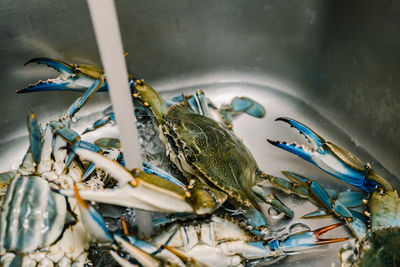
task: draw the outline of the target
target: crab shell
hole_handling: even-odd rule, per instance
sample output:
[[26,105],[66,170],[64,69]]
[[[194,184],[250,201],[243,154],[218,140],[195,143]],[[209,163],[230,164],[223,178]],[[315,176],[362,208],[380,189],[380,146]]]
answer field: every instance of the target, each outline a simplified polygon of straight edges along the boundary
[[161,138],[166,144],[167,148],[167,153],[175,165],[188,177],[194,176],[203,182],[218,188],[227,194],[231,198],[247,206],[255,205],[254,196],[251,191],[251,187],[255,185],[256,179],[257,164],[254,158],[250,152],[240,140],[232,132],[227,130],[214,120],[196,113],[183,104],[178,104],[170,108],[164,116],[165,124],[160,124]]

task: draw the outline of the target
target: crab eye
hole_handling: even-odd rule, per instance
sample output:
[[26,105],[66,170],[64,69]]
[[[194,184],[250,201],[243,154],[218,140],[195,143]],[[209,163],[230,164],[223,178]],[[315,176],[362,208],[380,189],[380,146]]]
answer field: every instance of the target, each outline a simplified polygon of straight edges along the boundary
[[72,64],[71,70],[73,73],[77,73],[79,71],[79,67],[78,66],[74,64],[73,66]]
[[196,158],[193,150],[188,147],[186,147],[184,148],[186,160],[189,162],[187,163],[192,163],[196,161]]

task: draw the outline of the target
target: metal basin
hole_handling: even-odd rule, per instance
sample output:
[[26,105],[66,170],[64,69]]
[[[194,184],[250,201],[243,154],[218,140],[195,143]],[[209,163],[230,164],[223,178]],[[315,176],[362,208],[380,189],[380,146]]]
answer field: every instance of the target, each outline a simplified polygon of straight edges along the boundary
[[[302,120],[332,141],[351,150],[387,177],[399,188],[400,156],[400,92],[397,87],[400,82],[400,3],[390,1],[250,1],[204,1],[117,1],[117,7],[129,71],[137,77],[142,77],[160,91],[182,90],[200,88],[206,89],[220,102],[228,101],[233,92],[261,99],[269,113],[261,129],[258,122],[241,118],[236,128],[242,135],[265,171],[276,174],[281,170],[296,168],[304,174],[309,170],[318,175],[319,171],[295,158],[269,147],[264,140],[268,137],[280,138],[288,129],[273,123],[275,117],[284,115]],[[42,56],[58,58],[71,63],[89,63],[101,65],[86,3],[82,1],[6,1],[0,3],[1,20],[0,25],[1,86],[0,135],[0,171],[15,167],[26,150],[26,115],[30,109],[34,109],[41,121],[46,121],[62,114],[79,94],[70,92],[52,92],[18,95],[14,92],[33,81],[57,76],[54,72],[44,67],[22,65],[30,58]],[[109,102],[107,94],[97,94],[81,112],[81,117],[103,108]],[[310,264],[306,256],[298,256],[293,260],[287,260],[286,264]],[[330,185],[337,180],[325,178]],[[337,251],[328,258],[333,260]],[[262,130],[250,131],[251,127]]]

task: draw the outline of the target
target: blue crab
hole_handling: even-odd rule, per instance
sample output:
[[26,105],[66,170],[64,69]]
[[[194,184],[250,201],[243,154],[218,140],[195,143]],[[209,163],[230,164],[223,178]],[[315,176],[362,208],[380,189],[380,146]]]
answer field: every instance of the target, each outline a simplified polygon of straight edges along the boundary
[[[167,156],[189,180],[188,190],[190,188],[189,201],[197,214],[211,213],[224,203],[227,198],[237,207],[259,210],[260,202],[267,202],[288,216],[293,216],[293,212],[284,205],[275,195],[266,193],[258,184],[268,178],[258,167],[256,162],[251,153],[237,136],[227,127],[206,116],[206,105],[201,99],[203,94],[198,94],[196,98],[182,97],[183,102],[169,106],[156,91],[142,80],[138,80],[130,76],[130,82],[133,96],[139,99],[151,112],[159,128],[160,138],[165,144],[167,151]],[[82,65],[72,65],[56,60],[40,58],[27,61],[45,64],[60,71],[62,78],[51,79],[44,83],[40,82],[20,91],[25,92],[62,89],[84,90],[87,79],[96,80],[104,73],[97,68],[84,66],[91,70],[99,70],[98,73],[80,72]],[[261,118],[265,112],[262,106],[251,101],[247,98],[237,98],[229,105],[225,105],[223,114],[231,110],[233,114],[248,113]],[[121,198],[128,195],[114,189],[114,192],[81,192],[82,197],[87,200],[103,201],[114,204],[129,205],[129,200],[122,200]],[[266,220],[262,223],[254,226],[267,226]],[[72,191],[62,193],[70,196],[74,195]],[[94,160],[90,154],[88,160]],[[194,102],[200,103],[194,106]],[[229,118],[225,121],[229,124]],[[86,152],[79,150],[81,154]]]
[[73,263],[77,266],[82,266],[89,262],[87,258],[87,252],[91,238],[85,231],[83,225],[79,220],[79,214],[74,199],[67,199],[52,191],[50,184],[55,184],[62,188],[67,188],[75,183],[82,187],[91,187],[90,183],[83,184],[81,178],[84,172],[80,162],[74,160],[74,155],[62,149],[68,142],[80,147],[84,147],[96,150],[95,146],[81,140],[79,134],[70,128],[72,118],[86,102],[102,85],[104,81],[100,79],[91,84],[87,91],[72,104],[62,118],[46,123],[45,128],[41,128],[33,111],[28,114],[28,137],[30,146],[17,170],[0,174],[4,193],[4,200],[1,204],[0,222],[0,258],[2,266],[34,266],[38,265],[43,266],[69,266]]
[[[322,206],[323,210],[310,214],[305,217],[316,217],[332,213],[345,221],[356,238],[357,242],[354,247],[350,246],[342,250],[340,254],[344,266],[400,266],[400,258],[398,253],[400,249],[400,200],[397,193],[386,179],[378,174],[368,163],[364,164],[359,158],[345,149],[326,140],[305,125],[293,119],[287,118],[278,118],[277,121],[282,121],[295,128],[311,142],[313,143],[316,149],[309,148],[284,142],[267,140],[273,145],[296,155],[317,166],[326,172],[363,191],[350,194],[347,207],[340,200],[336,200],[320,185],[316,182],[295,174],[291,174],[293,180],[298,184],[307,186],[309,193],[315,197]],[[350,208],[359,205],[360,199],[365,204],[364,217]]]
[[34,266],[38,265],[52,266],[56,263],[60,266],[69,266],[73,263],[77,266],[83,266],[87,261],[87,251],[91,237],[87,235],[82,223],[77,222],[77,208],[73,199],[69,201],[64,197],[51,191],[49,182],[65,187],[79,181],[83,171],[80,165],[73,160],[69,161],[65,151],[58,151],[57,147],[66,143],[64,138],[71,137],[71,130],[58,120],[46,125],[43,135],[34,113],[30,111],[28,119],[30,147],[17,171],[2,173],[3,177],[8,176],[6,183],[6,193],[2,204],[0,218],[0,258],[2,266]]
[[[60,189],[67,189],[76,184],[82,189],[91,189],[104,187],[102,181],[85,179],[93,168],[93,163],[89,163],[86,171],[74,151],[65,149],[68,144],[75,149],[84,149],[96,154],[101,154],[101,148],[80,139],[80,135],[70,127],[72,118],[96,91],[103,85],[102,79],[94,81],[84,94],[73,103],[62,118],[46,123],[45,128],[41,128],[33,111],[28,114],[28,125],[30,146],[18,170],[0,174],[1,181],[2,199],[0,218],[0,258],[1,266],[51,266],[55,265],[60,266],[82,266],[90,262],[87,257],[87,252],[92,238],[83,227],[82,219],[85,215],[78,212],[75,199],[65,197],[55,192],[53,187]],[[166,201],[191,210],[190,206],[184,201],[184,192],[180,195],[169,190],[167,185],[160,189],[144,181],[138,187],[132,179],[130,183],[132,193],[143,192],[143,190]],[[134,197],[132,197],[141,208],[147,204]],[[153,178],[150,174],[145,177]]]
[[289,234],[282,234],[277,237],[261,238],[250,231],[243,225],[230,216],[224,209],[220,209],[212,214],[188,218],[179,216],[154,220],[153,223],[158,230],[147,240],[142,240],[130,234],[125,222],[122,218],[123,233],[110,233],[107,228],[100,214],[82,199],[76,186],[74,191],[81,213],[85,214],[84,221],[88,231],[100,241],[110,243],[110,253],[121,266],[133,266],[132,260],[144,266],[195,266],[199,267],[210,266],[256,266],[263,264],[275,262],[289,255],[300,253],[318,246],[347,240],[347,238],[321,238],[323,234],[342,225],[342,223],[330,225],[314,230],[304,230]]

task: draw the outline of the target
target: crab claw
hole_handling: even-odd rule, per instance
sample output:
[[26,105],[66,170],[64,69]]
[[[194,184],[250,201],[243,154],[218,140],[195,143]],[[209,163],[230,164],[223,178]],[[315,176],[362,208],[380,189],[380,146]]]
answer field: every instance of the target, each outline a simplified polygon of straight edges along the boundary
[[90,205],[86,204],[86,203],[82,198],[79,193],[78,187],[74,184],[74,192],[75,196],[81,216],[81,219],[86,228],[94,238],[100,242],[112,242],[113,240],[107,228],[103,218],[98,212],[97,210]]
[[[151,254],[139,248],[143,246],[147,247],[152,246],[142,241],[141,244],[132,244],[128,242],[122,238],[114,234],[114,239],[117,244],[124,252],[128,253],[131,258],[133,258],[142,265],[145,266],[155,267],[162,266],[181,266],[177,262],[182,263],[186,266],[197,267],[207,267],[207,265],[183,254],[183,253],[172,247],[167,245],[161,245],[160,249],[155,251],[167,250],[168,256],[174,256],[178,259],[170,261],[172,260],[169,257],[167,261],[161,257],[158,259],[154,256],[155,252],[151,253]],[[110,253],[118,263],[122,266],[134,266],[126,259],[121,257],[114,251],[110,251]],[[178,260],[178,262],[175,261]]]
[[313,231],[304,231],[300,232],[290,235],[280,243],[279,248],[285,251],[287,254],[302,251],[316,246],[328,244],[345,241],[349,238],[348,237],[342,238],[321,238],[321,235],[338,227],[344,224],[342,223],[337,223],[317,229]]
[[[132,173],[116,162],[109,159],[95,152],[78,147],[72,147],[73,151],[80,157],[93,162],[96,166],[105,170],[113,177],[117,180],[119,185],[117,189],[92,191],[92,190],[81,191],[80,194],[83,199],[104,203],[136,208],[156,212],[193,212],[193,208],[187,201],[187,194],[182,188],[159,177],[136,169]],[[73,196],[74,192],[71,190],[61,189],[60,193],[67,196]]]
[[259,103],[247,97],[241,96],[243,97],[234,97],[230,104],[223,104],[217,111],[222,122],[225,125],[230,129],[232,128],[232,122],[235,116],[245,113],[253,117],[258,118],[263,118],[266,113],[265,108]]
[[[144,266],[161,266],[161,261],[157,259],[153,256],[150,254],[131,244],[119,236],[118,235],[114,235],[114,239],[118,246],[121,248],[137,261]],[[119,254],[114,251],[110,251],[111,254],[116,261],[122,266],[135,266],[127,260],[118,255]]]
[[[83,65],[69,64],[59,60],[48,58],[42,57],[44,58],[36,58],[32,59],[25,63],[25,65],[33,63],[44,64],[49,67],[53,68],[61,74],[58,77],[53,79],[49,79],[45,81],[39,81],[23,89],[17,91],[17,93],[21,93],[45,91],[61,90],[84,91],[92,85],[95,80],[100,80],[104,74],[103,70],[97,67],[90,65]],[[108,91],[106,83],[103,83],[98,91]]]
[[338,178],[347,183],[357,187],[363,191],[370,192],[376,188],[377,183],[366,178],[368,175],[368,168],[362,163],[360,159],[345,149],[325,140],[311,129],[303,124],[293,119],[280,117],[275,120],[278,121],[282,121],[287,123],[292,127],[296,128],[299,132],[307,138],[316,148],[308,148],[302,145],[298,145],[295,143],[289,144],[285,142],[275,141],[267,139],[267,141],[271,144],[294,154],[317,166],[326,172]]
[[232,107],[232,111],[235,115],[235,113],[240,113],[244,112],[254,117],[258,118],[262,118],[265,116],[266,112],[264,107],[260,104],[254,100],[251,99],[247,97],[241,96],[243,97],[235,97],[231,102],[230,106]]

